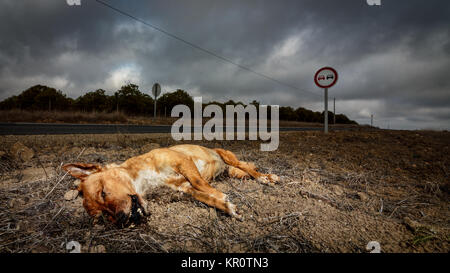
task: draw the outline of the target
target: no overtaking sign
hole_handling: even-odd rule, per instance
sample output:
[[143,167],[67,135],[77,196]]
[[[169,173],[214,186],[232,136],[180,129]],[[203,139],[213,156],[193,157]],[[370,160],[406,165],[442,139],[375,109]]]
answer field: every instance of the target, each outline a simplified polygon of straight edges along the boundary
[[324,132],[328,134],[328,88],[329,88],[335,85],[338,79],[338,75],[336,70],[330,67],[323,67],[317,71],[314,77],[314,81],[317,86],[324,89]]
[[314,80],[317,86],[321,88],[329,88],[335,85],[338,79],[338,75],[335,69],[334,69],[330,67],[325,67],[318,70],[315,75]]

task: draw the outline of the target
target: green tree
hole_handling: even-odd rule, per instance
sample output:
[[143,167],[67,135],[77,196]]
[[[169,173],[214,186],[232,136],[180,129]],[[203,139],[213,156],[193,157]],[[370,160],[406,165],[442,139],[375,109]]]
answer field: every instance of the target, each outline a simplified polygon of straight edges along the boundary
[[72,108],[73,100],[69,98],[59,90],[49,87],[41,85],[35,85],[22,92],[20,95],[11,97],[3,101],[0,105],[0,109],[14,109],[12,108],[27,110],[68,110]]
[[292,107],[288,106],[290,107],[280,107],[279,112],[279,116],[280,120],[297,121],[298,121],[298,116],[297,114]]
[[141,92],[138,86],[130,83],[121,87],[115,94],[116,102],[118,106],[119,110],[129,114],[134,114],[136,115],[143,114],[147,115],[153,112],[153,104],[154,100],[148,95]]
[[180,104],[188,106],[191,110],[191,113],[193,113],[193,109],[194,103],[193,99],[186,91],[179,89],[175,91],[170,93],[166,93],[161,96],[157,101],[157,108],[164,112],[164,109],[167,109],[167,113],[169,117],[173,107]]
[[109,96],[105,94],[105,90],[101,89],[98,89],[98,90],[90,92],[87,93],[82,96],[78,97],[75,101],[75,105],[78,110],[87,111],[112,112],[111,111],[113,110],[112,103],[110,100]]

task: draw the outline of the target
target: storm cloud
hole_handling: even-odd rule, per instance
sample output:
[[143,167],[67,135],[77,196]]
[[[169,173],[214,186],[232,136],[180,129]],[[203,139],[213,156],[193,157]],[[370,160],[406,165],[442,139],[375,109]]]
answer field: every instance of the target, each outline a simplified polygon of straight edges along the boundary
[[336,110],[361,123],[368,123],[373,113],[376,126],[403,129],[450,129],[450,2],[446,0],[382,0],[382,6],[370,6],[363,0],[220,1],[210,0],[180,1],[148,1],[102,0],[114,7],[207,50],[286,84],[281,85],[198,50],[92,0],[81,0],[81,6],[68,6],[65,0],[21,0],[3,0],[0,4],[0,100],[14,95],[35,84],[42,84],[58,88],[73,98],[101,87],[111,94],[128,81],[138,84],[142,92],[148,92],[155,81],[161,83],[164,92],[169,92],[181,87],[192,95],[201,95],[205,101],[212,100],[224,101],[230,99],[246,102],[257,100],[265,104],[278,104],[283,106],[304,107],[318,111],[323,109],[323,92],[313,84],[313,75],[321,66],[334,66],[339,74],[339,83],[329,91],[330,99],[336,97]]

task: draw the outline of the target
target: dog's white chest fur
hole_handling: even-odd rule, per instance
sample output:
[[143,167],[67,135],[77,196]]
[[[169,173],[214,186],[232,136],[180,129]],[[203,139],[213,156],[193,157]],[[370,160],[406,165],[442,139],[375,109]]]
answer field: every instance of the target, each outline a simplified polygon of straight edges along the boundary
[[181,176],[173,171],[171,168],[164,168],[159,172],[150,169],[142,170],[138,173],[138,177],[133,181],[133,185],[137,193],[143,195],[151,188],[163,186],[168,179],[176,178]]
[[[137,193],[142,195],[146,193],[149,189],[162,186],[169,186],[165,182],[170,179],[175,179],[183,177],[172,169],[173,168],[168,167],[163,169],[158,172],[154,170],[150,169],[141,170],[138,174],[137,178],[133,181],[133,185]],[[205,161],[201,160],[197,160],[194,162],[199,172],[201,174],[207,165]]]

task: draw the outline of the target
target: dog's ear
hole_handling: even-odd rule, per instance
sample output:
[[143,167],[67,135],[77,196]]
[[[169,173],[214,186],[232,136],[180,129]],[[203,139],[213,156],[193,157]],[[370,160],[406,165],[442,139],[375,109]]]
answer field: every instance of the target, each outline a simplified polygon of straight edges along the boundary
[[82,163],[70,163],[72,164],[67,164],[61,167],[67,172],[74,177],[79,179],[82,180],[88,176],[94,173],[98,172],[102,170],[101,166],[96,164]]

